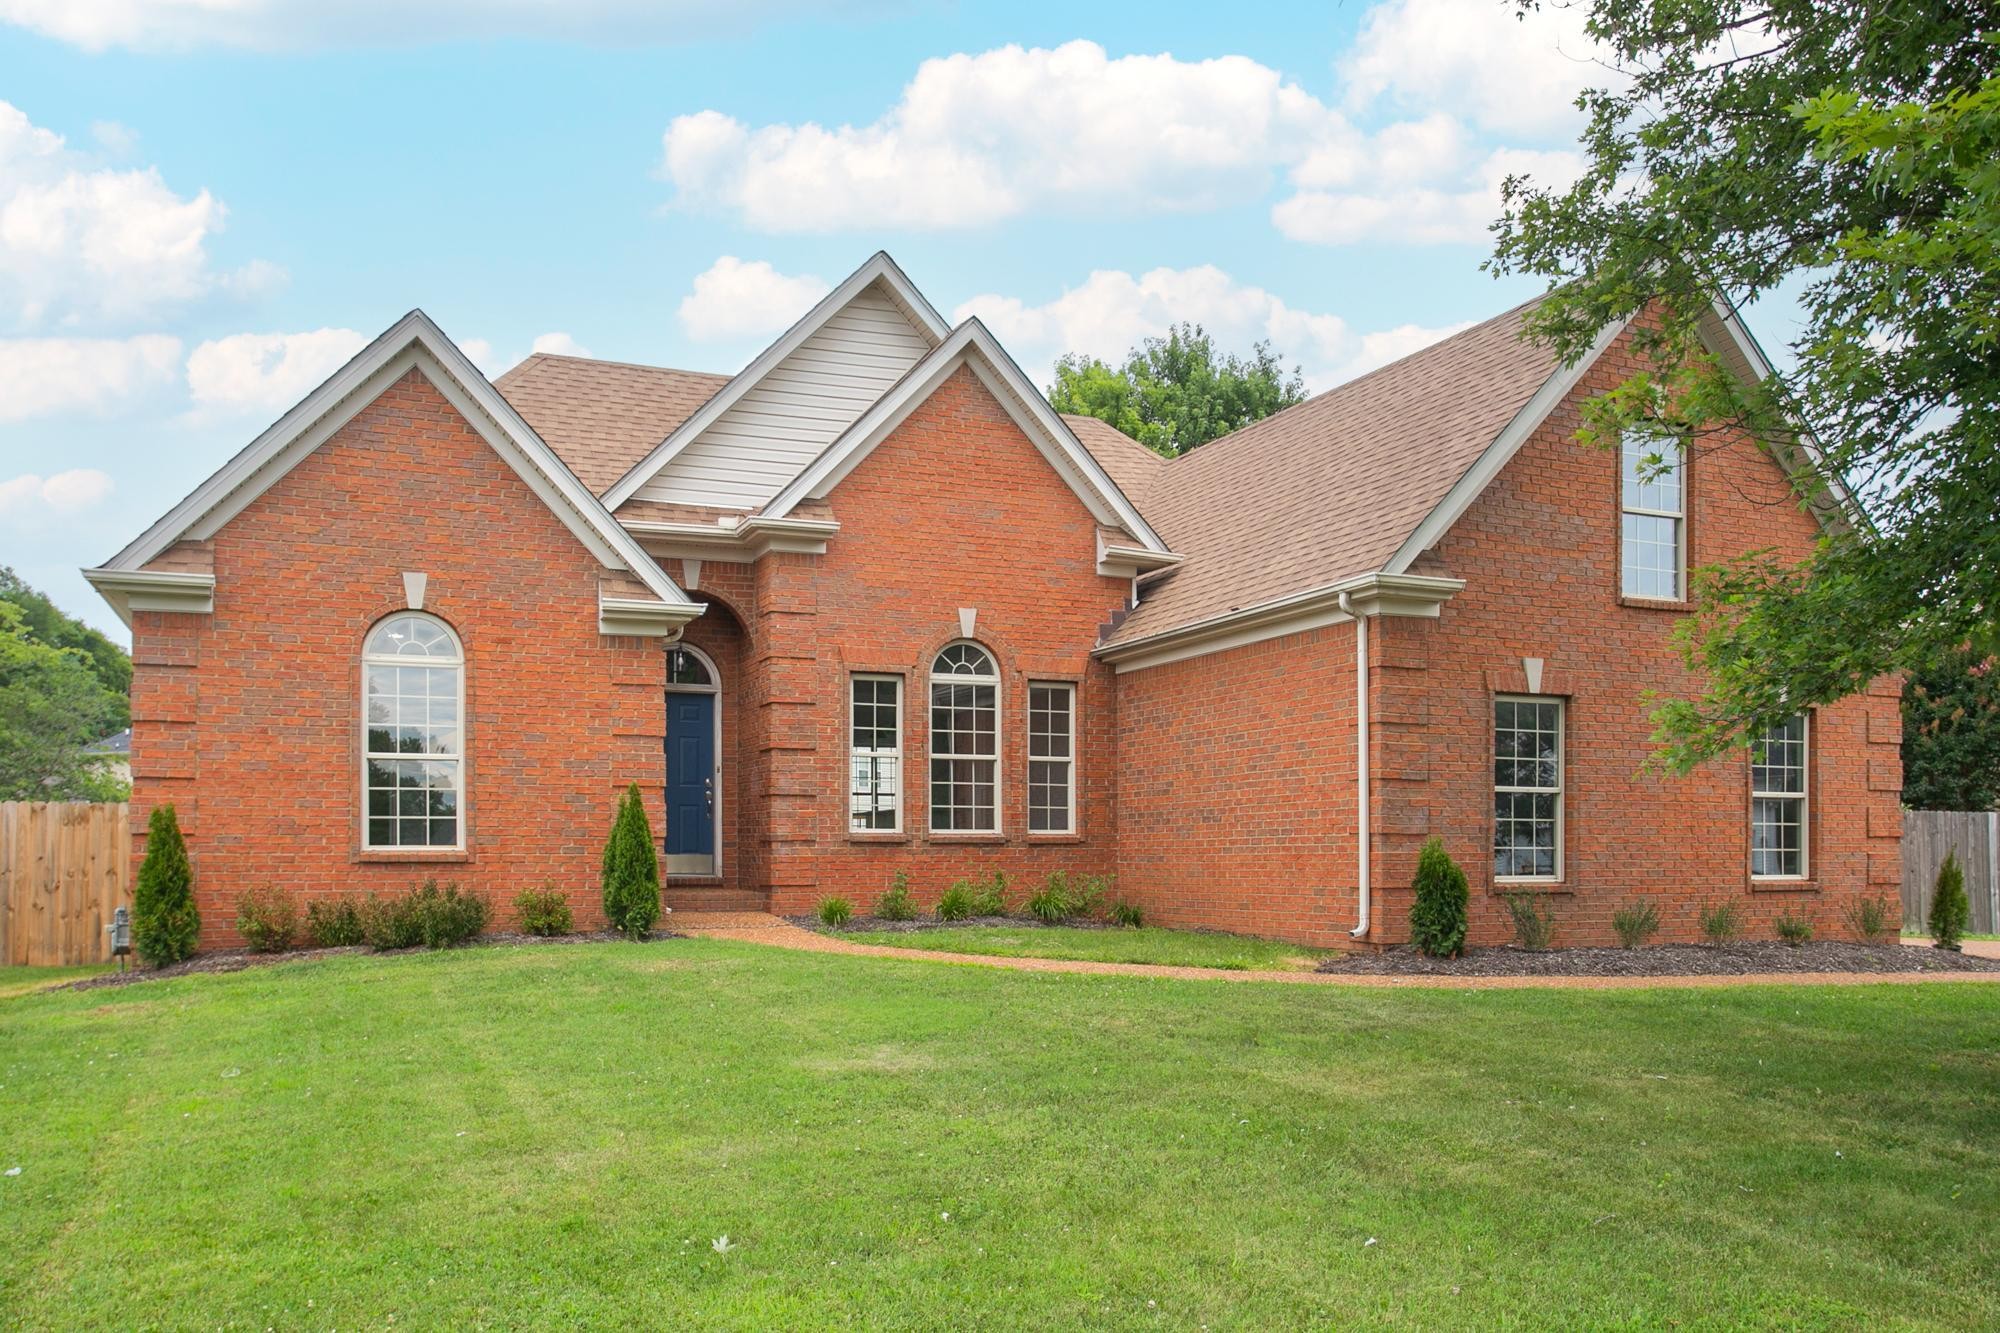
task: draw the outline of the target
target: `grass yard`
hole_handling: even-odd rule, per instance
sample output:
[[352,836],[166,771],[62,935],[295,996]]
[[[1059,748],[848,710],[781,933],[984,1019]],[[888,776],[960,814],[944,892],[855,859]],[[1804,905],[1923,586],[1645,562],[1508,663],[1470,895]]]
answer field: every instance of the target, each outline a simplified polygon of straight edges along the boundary
[[928,928],[914,931],[876,930],[840,932],[841,937],[862,943],[928,951],[956,952],[983,955],[1171,965],[1241,970],[1285,969],[1312,966],[1323,952],[1287,943],[1237,935],[1146,927],[1129,929],[984,925]]
[[89,992],[22,995],[0,1003],[0,1171],[0,1310],[17,1326],[814,1326],[1248,1328],[1367,1325],[1987,1326],[2000,1315],[2000,987],[1985,984],[1610,992],[1378,990],[1008,972],[684,940],[324,960]]
[[26,994],[51,986],[118,969],[115,964],[86,964],[80,965],[48,967],[0,966],[0,999]]

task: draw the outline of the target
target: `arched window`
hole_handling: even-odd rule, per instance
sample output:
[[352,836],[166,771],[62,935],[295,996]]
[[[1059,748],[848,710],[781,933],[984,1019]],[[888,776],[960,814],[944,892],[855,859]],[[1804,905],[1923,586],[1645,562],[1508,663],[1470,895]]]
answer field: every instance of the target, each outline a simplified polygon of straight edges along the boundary
[[463,846],[463,653],[456,635],[440,621],[425,614],[399,613],[378,624],[369,634],[363,649],[364,736],[363,743],[363,847],[370,849],[425,848],[457,849]]
[[998,692],[999,672],[992,656],[978,644],[961,641],[946,646],[933,661],[930,682],[930,828],[937,832],[997,832],[999,728]]

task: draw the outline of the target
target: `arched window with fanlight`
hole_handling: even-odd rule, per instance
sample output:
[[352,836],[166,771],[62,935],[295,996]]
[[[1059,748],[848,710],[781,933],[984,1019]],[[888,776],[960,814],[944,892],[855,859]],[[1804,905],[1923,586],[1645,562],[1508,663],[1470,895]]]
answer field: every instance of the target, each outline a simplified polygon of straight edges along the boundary
[[372,628],[363,648],[363,846],[367,849],[458,849],[464,846],[463,801],[463,730],[464,656],[457,636],[441,620],[419,613],[398,613]]
[[930,678],[930,826],[933,832],[998,832],[999,674],[993,657],[979,644],[962,641],[947,645],[933,661]]

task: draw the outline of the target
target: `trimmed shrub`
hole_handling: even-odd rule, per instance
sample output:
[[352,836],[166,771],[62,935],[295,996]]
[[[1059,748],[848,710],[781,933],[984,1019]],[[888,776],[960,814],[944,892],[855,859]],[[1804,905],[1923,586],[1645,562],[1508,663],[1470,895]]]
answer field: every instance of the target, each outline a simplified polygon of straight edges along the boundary
[[1411,943],[1421,953],[1435,957],[1455,958],[1463,954],[1467,933],[1468,882],[1464,870],[1448,855],[1440,838],[1433,836],[1424,843],[1414,881],[1415,897],[1410,916]]
[[818,905],[817,914],[820,921],[827,926],[836,927],[844,926],[851,920],[853,913],[852,905],[845,897],[829,896],[822,899]]
[[288,891],[271,886],[248,891],[240,897],[236,923],[237,929],[253,952],[284,952],[292,947],[298,928],[298,915],[295,902]]
[[360,909],[359,918],[364,942],[372,949],[382,951],[409,949],[418,946],[420,936],[408,894],[382,899],[371,893]]
[[1007,899],[1008,877],[1004,872],[995,870],[988,879],[976,881],[970,886],[972,915],[984,917],[994,917],[1008,915]]
[[1083,875],[1071,876],[1068,872],[1059,870],[1048,876],[1043,886],[1026,901],[1027,910],[1041,921],[1052,923],[1094,916],[1111,880],[1110,876]]
[[1961,940],[1970,915],[1970,902],[1965,889],[1963,870],[1954,850],[1948,852],[1937,874],[1928,924],[1934,947],[1961,952]]
[[200,917],[192,896],[192,872],[174,806],[170,802],[157,807],[149,815],[147,852],[136,877],[133,914],[133,945],[138,957],[150,967],[163,967],[184,960],[194,954],[200,931]]
[[1876,897],[1852,901],[1845,910],[1845,919],[1851,930],[1861,939],[1871,944],[1884,944],[1900,931],[1900,905],[1894,905],[1886,898]]
[[1641,899],[1613,913],[1613,927],[1622,948],[1631,949],[1645,944],[1659,929],[1659,916],[1655,906],[1650,899]]
[[876,918],[888,921],[905,921],[915,919],[918,913],[910,892],[908,876],[905,871],[899,870],[894,873],[891,886],[878,901],[875,911]]
[[1144,911],[1140,905],[1116,899],[1110,904],[1107,915],[1114,924],[1121,927],[1138,928],[1143,925]]
[[1741,932],[1742,923],[1740,910],[1734,902],[1724,901],[1702,911],[1699,917],[1699,922],[1703,935],[1712,946],[1721,947],[1733,941]]
[[1795,916],[1787,910],[1775,920],[1775,929],[1780,939],[1789,946],[1796,948],[1813,939],[1814,928],[1810,920],[1803,917]]
[[385,900],[371,896],[360,913],[364,937],[370,946],[381,951],[422,947],[439,950],[474,938],[485,928],[491,912],[483,897],[462,891],[455,882],[440,887],[435,879],[428,879],[407,894]]
[[935,909],[941,921],[965,920],[974,915],[975,900],[972,887],[965,881],[954,882],[941,896]]
[[363,944],[365,936],[361,911],[353,901],[340,900],[331,902],[315,901],[308,904],[306,915],[306,932],[316,946],[324,948],[350,947]]
[[1545,951],[1552,942],[1555,930],[1555,916],[1551,905],[1546,902],[1544,895],[1526,892],[1516,892],[1502,895],[1508,909],[1518,945],[1527,951]]
[[525,933],[548,937],[566,935],[572,931],[572,914],[565,892],[546,884],[540,888],[530,888],[518,894],[514,901],[520,927]]
[[603,911],[612,928],[634,939],[645,939],[661,913],[659,868],[649,822],[636,782],[632,783],[623,797],[602,858]]

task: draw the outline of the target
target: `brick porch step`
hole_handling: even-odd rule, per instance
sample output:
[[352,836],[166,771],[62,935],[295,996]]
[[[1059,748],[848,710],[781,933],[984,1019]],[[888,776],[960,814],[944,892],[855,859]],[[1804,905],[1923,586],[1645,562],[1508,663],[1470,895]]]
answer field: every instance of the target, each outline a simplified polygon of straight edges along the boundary
[[662,903],[674,913],[703,912],[745,912],[766,913],[769,909],[768,893],[754,890],[730,889],[712,886],[677,886],[669,884],[662,888]]

